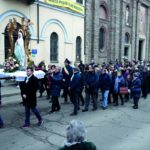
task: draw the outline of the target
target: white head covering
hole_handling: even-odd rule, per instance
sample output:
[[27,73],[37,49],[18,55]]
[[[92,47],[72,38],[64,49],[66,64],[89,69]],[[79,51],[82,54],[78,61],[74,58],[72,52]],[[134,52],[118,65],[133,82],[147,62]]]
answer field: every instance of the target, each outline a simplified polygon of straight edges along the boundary
[[19,61],[21,66],[25,66],[25,52],[24,45],[23,36],[21,32],[18,32],[18,38],[15,44],[15,51],[14,51],[16,56]]

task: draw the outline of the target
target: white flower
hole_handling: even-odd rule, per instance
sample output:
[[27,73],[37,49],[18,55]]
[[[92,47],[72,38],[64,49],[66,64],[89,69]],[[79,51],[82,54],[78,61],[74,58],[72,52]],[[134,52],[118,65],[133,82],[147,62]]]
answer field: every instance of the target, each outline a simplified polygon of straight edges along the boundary
[[19,64],[15,64],[16,67],[19,67]]

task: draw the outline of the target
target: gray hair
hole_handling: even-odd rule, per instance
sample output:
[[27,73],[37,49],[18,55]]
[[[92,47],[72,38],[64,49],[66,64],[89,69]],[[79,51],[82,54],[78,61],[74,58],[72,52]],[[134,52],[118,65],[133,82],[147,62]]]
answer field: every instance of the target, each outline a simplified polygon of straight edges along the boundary
[[83,142],[85,139],[85,135],[86,133],[84,124],[81,122],[76,120],[72,120],[68,126],[67,129],[67,142],[71,143],[76,142]]

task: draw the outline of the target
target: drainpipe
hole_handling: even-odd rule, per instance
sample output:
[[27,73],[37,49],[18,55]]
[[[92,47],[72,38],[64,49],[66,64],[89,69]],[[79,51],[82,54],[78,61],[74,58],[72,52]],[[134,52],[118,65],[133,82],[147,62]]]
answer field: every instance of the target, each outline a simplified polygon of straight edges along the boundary
[[39,45],[39,0],[37,0],[37,42]]

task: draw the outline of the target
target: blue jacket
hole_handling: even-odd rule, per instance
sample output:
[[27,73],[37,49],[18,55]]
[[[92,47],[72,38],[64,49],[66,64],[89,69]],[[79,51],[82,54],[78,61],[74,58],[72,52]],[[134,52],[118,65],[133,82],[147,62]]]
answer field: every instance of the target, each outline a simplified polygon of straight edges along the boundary
[[98,84],[99,78],[98,74],[97,74],[94,72],[88,72],[85,77],[85,82],[86,92],[95,93],[99,92],[98,91]]
[[62,75],[59,71],[58,73],[54,73],[54,77],[53,75],[52,80],[50,92],[52,96],[60,96],[61,88]]
[[70,84],[70,91],[73,92],[77,93],[81,92],[82,85],[80,84],[82,84],[81,81],[81,73],[79,72],[75,73],[74,73],[71,79]]
[[65,82],[63,82],[63,86],[66,87],[68,87],[70,84],[70,80],[73,74],[73,68],[69,65],[66,66],[66,68],[68,73],[68,75],[63,67],[62,72],[63,79],[65,79]]
[[141,81],[138,77],[135,79],[134,78],[132,82],[131,89],[132,95],[141,93]]
[[118,75],[115,79],[114,88],[114,92],[117,93],[119,92],[120,87],[126,86],[125,85],[125,80],[123,76],[118,77]]
[[99,80],[99,87],[100,87],[102,91],[110,90],[112,81],[111,76],[109,74],[105,73],[106,74],[101,74]]

